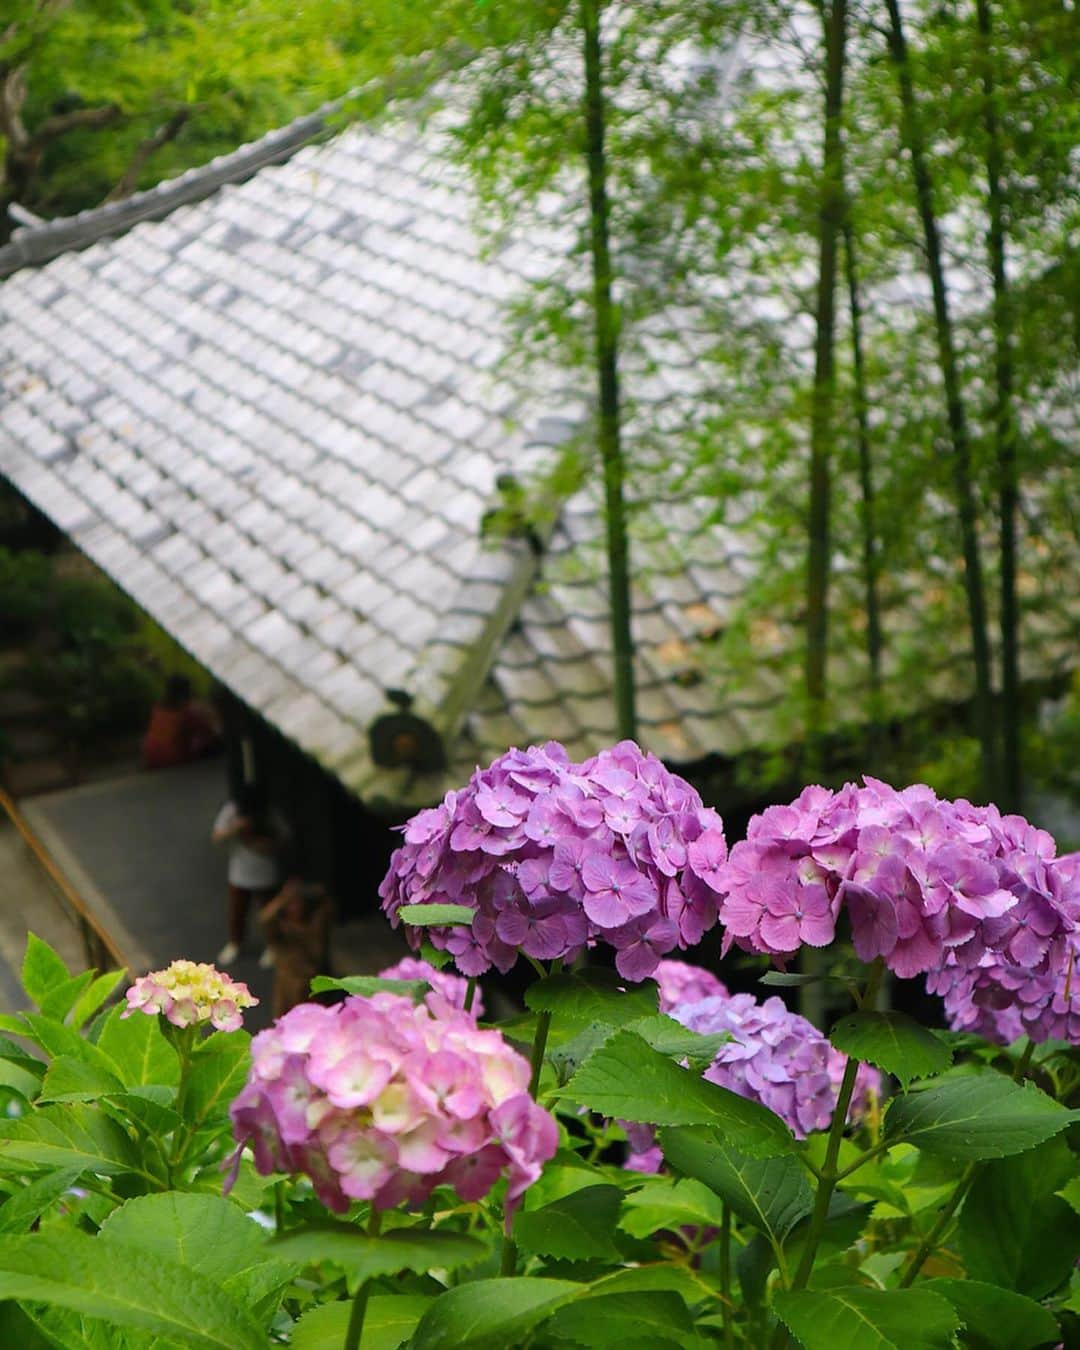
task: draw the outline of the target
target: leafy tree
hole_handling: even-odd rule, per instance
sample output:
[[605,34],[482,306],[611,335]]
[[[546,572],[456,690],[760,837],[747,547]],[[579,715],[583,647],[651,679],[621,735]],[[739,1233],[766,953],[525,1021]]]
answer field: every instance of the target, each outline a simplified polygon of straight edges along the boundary
[[68,214],[147,185],[220,154],[348,90],[355,78],[357,58],[369,39],[370,17],[344,0],[316,0],[299,8],[278,0],[193,0],[180,6],[164,0],[10,0],[0,31],[0,207],[6,220],[8,202],[39,214]]

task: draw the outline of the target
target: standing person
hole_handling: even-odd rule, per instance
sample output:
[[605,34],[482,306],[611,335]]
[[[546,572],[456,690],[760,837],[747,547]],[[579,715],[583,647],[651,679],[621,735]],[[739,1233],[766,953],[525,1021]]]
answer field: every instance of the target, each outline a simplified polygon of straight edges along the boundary
[[[279,888],[282,873],[281,860],[287,838],[287,830],[280,817],[269,809],[265,792],[259,784],[248,783],[222,807],[214,823],[211,836],[213,843],[228,845],[228,940],[218,955],[216,964],[225,968],[237,959],[244,941],[247,915],[252,899],[261,908]],[[274,962],[268,948],[260,959],[260,965],[269,966]]]
[[310,997],[310,982],[315,975],[328,972],[329,962],[328,942],[332,908],[330,897],[321,883],[310,883],[295,875],[289,878],[278,894],[262,910],[260,920],[274,964],[273,1015],[275,1019]]
[[161,769],[192,762],[214,752],[220,746],[220,733],[210,710],[202,703],[193,699],[191,683],[184,675],[174,674],[168,677],[162,697],[152,708],[149,724],[141,745],[142,764],[147,769]]

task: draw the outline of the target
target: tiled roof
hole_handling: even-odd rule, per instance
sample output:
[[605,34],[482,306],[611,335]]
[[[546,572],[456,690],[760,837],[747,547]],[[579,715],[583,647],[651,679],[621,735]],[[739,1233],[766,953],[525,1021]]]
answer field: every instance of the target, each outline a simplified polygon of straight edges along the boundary
[[[295,149],[286,162],[259,168],[258,146],[215,164],[208,196],[190,174],[178,205],[161,215],[166,189],[134,198],[123,218],[111,207],[51,230],[49,248],[16,238],[23,256],[34,260],[67,243],[78,245],[0,284],[0,470],[227,686],[361,795],[409,803],[441,792],[444,773],[380,768],[373,762],[368,731],[401,689],[449,747],[450,775],[510,744],[557,737],[581,755],[614,738],[597,507],[587,491],[566,502],[541,563],[525,539],[485,543],[480,527],[503,471],[522,478],[582,423],[584,404],[532,375],[526,391],[497,367],[505,345],[503,302],[555,259],[536,238],[483,252],[470,225],[473,198],[431,125],[400,122],[346,130],[326,144]],[[777,738],[774,710],[786,689],[765,658],[719,679],[698,654],[724,630],[755,566],[750,537],[720,526],[695,537],[691,560],[640,553],[635,595],[642,742],[674,762],[731,754]],[[1072,660],[1075,614],[1052,628],[1039,653],[1053,666]],[[675,506],[653,512],[677,537],[685,524]],[[940,681],[925,696],[959,687],[943,657]],[[769,630],[764,646],[788,648],[796,637]],[[859,683],[858,662],[845,662],[850,689]]]

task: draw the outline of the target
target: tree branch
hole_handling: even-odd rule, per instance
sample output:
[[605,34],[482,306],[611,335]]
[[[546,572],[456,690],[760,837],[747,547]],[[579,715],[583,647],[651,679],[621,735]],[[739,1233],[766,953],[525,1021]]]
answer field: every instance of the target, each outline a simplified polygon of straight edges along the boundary
[[112,104],[96,107],[75,109],[70,112],[54,115],[45,119],[32,134],[32,143],[35,148],[41,148],[49,142],[78,129],[102,129],[115,124],[122,116],[122,111],[118,105]]
[[135,189],[143,169],[153,154],[165,145],[175,139],[191,116],[192,109],[187,105],[182,105],[171,117],[150,136],[142,140],[136,148],[127,169],[106,197],[106,203],[119,200],[131,194]]

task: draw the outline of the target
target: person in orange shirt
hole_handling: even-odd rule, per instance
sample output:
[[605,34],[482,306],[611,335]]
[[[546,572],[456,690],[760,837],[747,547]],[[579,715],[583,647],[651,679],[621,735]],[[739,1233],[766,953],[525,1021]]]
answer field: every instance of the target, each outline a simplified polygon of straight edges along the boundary
[[174,674],[168,677],[163,696],[153,707],[148,728],[143,738],[141,749],[143,768],[160,769],[191,762],[212,753],[221,744],[218,730],[208,709],[193,699],[190,681],[183,675]]

